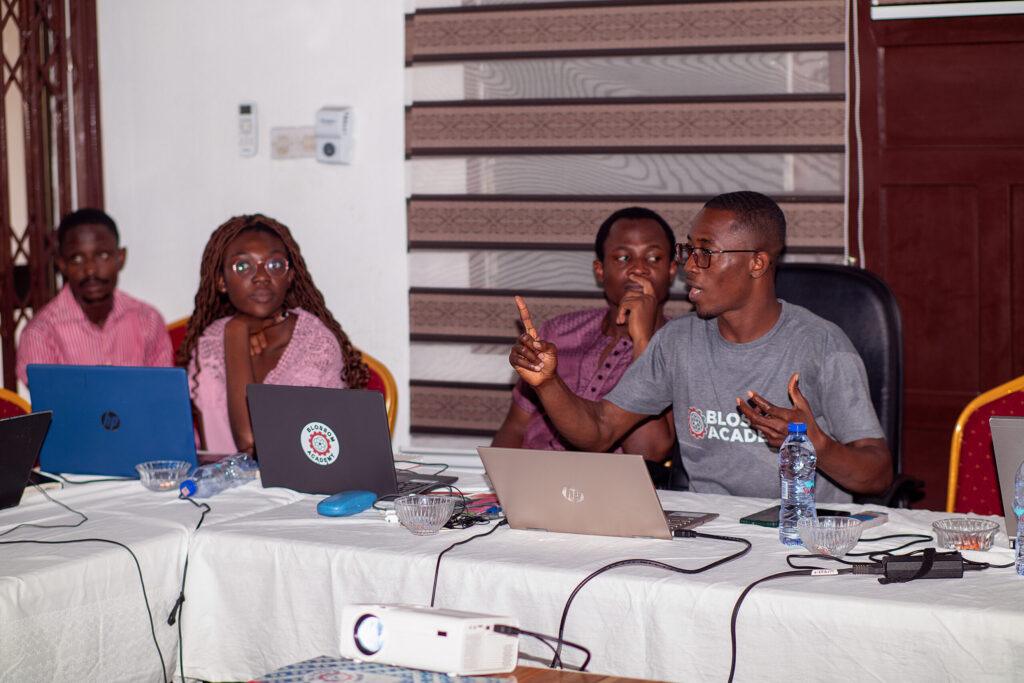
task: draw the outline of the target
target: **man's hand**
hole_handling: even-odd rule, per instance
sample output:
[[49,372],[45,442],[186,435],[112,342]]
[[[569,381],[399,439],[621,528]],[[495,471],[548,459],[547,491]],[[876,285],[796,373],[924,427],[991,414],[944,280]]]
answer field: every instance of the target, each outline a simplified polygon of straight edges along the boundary
[[630,281],[636,283],[641,287],[641,291],[629,290],[625,293],[620,301],[616,321],[617,325],[628,325],[627,332],[633,343],[634,353],[634,360],[641,354],[648,344],[656,329],[659,307],[653,284],[649,279],[634,273],[628,276]]
[[738,411],[749,420],[752,428],[761,432],[770,446],[778,449],[788,434],[788,426],[790,422],[804,422],[807,426],[807,434],[812,443],[820,444],[825,436],[816,423],[811,409],[806,399],[799,390],[798,373],[794,373],[789,381],[788,388],[790,397],[793,402],[793,408],[789,409],[775,406],[753,391],[748,391],[749,403],[737,398]]
[[516,295],[515,299],[525,331],[516,341],[510,353],[509,361],[520,377],[530,385],[535,387],[541,385],[555,376],[555,370],[557,366],[557,350],[554,344],[541,340],[533,324],[525,302],[521,297]]
[[807,435],[818,455],[818,468],[844,488],[855,493],[876,494],[884,492],[890,486],[893,476],[891,456],[883,438],[865,438],[844,444],[835,440],[821,430],[814,419],[812,411],[798,384],[798,374],[794,373],[789,382],[788,389],[793,405],[792,409],[781,408],[770,403],[754,392],[748,392],[749,404],[737,398],[738,409],[750,422],[751,426],[761,432],[772,447],[779,447],[788,434],[788,422],[804,422],[807,426]]

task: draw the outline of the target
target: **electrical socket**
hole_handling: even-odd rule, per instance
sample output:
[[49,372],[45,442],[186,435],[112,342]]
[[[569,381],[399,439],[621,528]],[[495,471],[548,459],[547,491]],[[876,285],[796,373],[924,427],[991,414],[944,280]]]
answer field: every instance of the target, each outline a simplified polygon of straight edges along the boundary
[[316,138],[313,126],[302,126],[298,127],[271,127],[270,134],[271,159],[279,159],[312,158],[316,157]]

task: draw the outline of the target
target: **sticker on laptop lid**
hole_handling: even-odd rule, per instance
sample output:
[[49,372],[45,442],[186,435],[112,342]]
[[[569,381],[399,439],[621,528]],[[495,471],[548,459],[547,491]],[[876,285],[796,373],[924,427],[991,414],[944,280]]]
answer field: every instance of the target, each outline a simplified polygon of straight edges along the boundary
[[310,422],[302,428],[300,435],[300,444],[305,454],[313,463],[324,466],[329,465],[336,461],[340,453],[340,445],[336,436],[331,428],[320,422]]

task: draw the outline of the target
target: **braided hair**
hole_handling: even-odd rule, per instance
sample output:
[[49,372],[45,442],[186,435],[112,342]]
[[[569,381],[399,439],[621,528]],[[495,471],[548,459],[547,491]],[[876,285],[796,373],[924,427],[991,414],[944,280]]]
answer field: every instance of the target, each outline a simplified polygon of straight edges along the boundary
[[194,300],[195,307],[176,357],[176,364],[186,368],[203,331],[215,320],[238,313],[226,295],[217,288],[218,276],[223,272],[225,252],[230,242],[243,232],[249,230],[261,230],[276,235],[284,244],[294,278],[283,302],[287,308],[301,308],[320,319],[334,335],[340,346],[344,362],[341,378],[349,388],[364,388],[370,377],[369,369],[363,361],[361,352],[356,349],[326,306],[323,295],[314,283],[297,244],[286,226],[261,214],[235,216],[220,226],[212,233],[203,253],[200,271],[200,284]]

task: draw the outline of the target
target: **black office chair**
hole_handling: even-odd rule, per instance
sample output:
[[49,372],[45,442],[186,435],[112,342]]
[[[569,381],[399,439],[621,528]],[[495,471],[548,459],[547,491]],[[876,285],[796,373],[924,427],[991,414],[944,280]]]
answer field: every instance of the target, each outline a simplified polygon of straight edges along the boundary
[[897,301],[891,290],[882,279],[870,271],[856,267],[811,263],[781,263],[777,269],[776,292],[778,298],[804,307],[839,326],[848,336],[863,360],[867,373],[871,397],[893,459],[894,481],[889,490],[880,496],[855,496],[856,502],[904,507],[923,497],[923,482],[902,473],[903,351],[902,321]]

